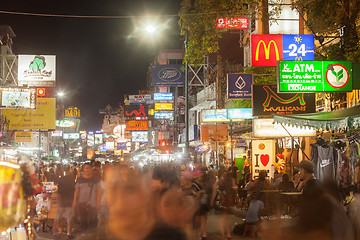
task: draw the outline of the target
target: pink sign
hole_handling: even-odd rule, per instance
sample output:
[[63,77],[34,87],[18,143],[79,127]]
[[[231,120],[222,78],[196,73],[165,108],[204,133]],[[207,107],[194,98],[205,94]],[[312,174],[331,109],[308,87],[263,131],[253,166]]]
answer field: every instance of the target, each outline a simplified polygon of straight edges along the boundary
[[216,28],[225,29],[248,29],[249,27],[249,23],[248,18],[229,18],[225,17],[227,18],[217,18],[216,23]]

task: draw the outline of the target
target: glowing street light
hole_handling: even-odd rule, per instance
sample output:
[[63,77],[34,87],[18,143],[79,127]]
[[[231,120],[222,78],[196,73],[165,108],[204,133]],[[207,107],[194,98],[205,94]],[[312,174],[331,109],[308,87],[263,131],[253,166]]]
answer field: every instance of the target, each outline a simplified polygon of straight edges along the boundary
[[62,97],[66,94],[62,91],[61,91],[57,93],[57,96]]
[[155,26],[151,24],[149,24],[145,26],[145,30],[146,32],[151,34],[152,33],[153,33],[157,30]]

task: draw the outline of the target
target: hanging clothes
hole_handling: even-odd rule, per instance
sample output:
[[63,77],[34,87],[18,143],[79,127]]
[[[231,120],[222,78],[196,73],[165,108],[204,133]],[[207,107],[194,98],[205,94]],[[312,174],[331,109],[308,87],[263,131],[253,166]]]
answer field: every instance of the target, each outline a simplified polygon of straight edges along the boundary
[[335,180],[335,173],[337,157],[337,152],[335,148],[322,139],[315,144],[311,144],[312,148],[312,159],[311,159],[314,164],[314,174],[316,178],[323,182],[330,179],[331,180]]

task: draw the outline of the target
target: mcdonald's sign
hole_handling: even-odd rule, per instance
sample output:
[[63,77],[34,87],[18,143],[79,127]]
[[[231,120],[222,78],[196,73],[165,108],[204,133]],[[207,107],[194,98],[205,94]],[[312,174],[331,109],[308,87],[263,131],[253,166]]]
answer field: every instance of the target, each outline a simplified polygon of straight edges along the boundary
[[283,40],[282,35],[251,35],[251,44],[252,62],[252,66],[276,66],[278,61],[283,60]]

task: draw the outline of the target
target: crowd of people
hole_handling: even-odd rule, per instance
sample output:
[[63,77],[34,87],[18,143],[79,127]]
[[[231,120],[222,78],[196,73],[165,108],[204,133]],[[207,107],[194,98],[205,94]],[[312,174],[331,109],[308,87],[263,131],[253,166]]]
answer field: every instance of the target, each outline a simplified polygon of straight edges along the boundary
[[[262,228],[261,216],[267,214],[266,205],[272,204],[267,195],[267,191],[293,192],[302,191],[297,206],[296,228],[281,229],[281,239],[285,239],[289,236],[309,237],[315,239],[319,232],[326,233],[322,239],[355,239],[360,229],[356,227],[357,208],[352,208],[352,220],[347,216],[337,191],[331,184],[323,185],[314,176],[314,167],[312,162],[304,160],[297,166],[299,171],[294,173],[293,182],[287,173],[277,173],[274,178],[269,179],[266,171],[260,171],[258,177],[254,178],[249,177],[251,169],[245,160],[242,174],[242,178],[238,181],[239,170],[234,166],[217,168],[212,165],[206,167],[199,164],[195,166],[191,164],[179,166],[171,163],[153,166],[137,167],[124,164],[102,164],[96,161],[69,167],[53,166],[37,170],[42,181],[54,181],[57,185],[58,207],[52,230],[55,237],[60,234],[66,234],[70,240],[75,231],[78,239],[200,239],[204,240],[208,239],[207,220],[210,212],[214,209],[220,211],[219,226],[222,239],[231,240],[233,228],[229,217],[238,203],[242,190],[246,190],[249,203],[246,209],[245,224],[256,227],[257,236],[261,236]],[[65,219],[66,225],[62,224]]]

